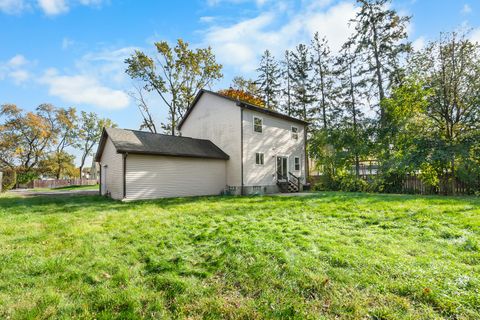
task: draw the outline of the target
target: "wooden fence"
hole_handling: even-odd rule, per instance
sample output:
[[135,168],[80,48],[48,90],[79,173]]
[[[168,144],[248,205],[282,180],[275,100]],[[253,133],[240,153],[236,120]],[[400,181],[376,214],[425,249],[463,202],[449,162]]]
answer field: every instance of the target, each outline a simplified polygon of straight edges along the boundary
[[[447,176],[443,177],[440,179],[438,187],[433,187],[429,185],[424,183],[418,176],[414,175],[410,175],[404,178],[402,186],[402,192],[412,194],[432,194],[453,195],[451,194],[460,195],[464,195],[473,193],[473,190],[466,183],[456,179],[453,181],[451,177]],[[480,187],[480,180],[478,184]]]
[[56,188],[72,186],[95,185],[99,182],[97,180],[87,179],[62,179],[60,180],[34,180],[24,185],[19,185],[19,187],[26,188]]
[[[396,193],[411,194],[434,195],[432,194],[449,195],[466,195],[473,194],[477,191],[480,191],[480,181],[477,182],[476,187],[465,183],[457,179],[454,182],[448,175],[440,179],[438,187],[433,187],[425,183],[415,174],[405,176],[399,183]],[[322,175],[310,175],[309,180],[312,185],[315,185],[322,182],[324,178]],[[377,173],[376,171],[375,174],[369,175],[361,175],[360,178],[366,180],[369,184]]]

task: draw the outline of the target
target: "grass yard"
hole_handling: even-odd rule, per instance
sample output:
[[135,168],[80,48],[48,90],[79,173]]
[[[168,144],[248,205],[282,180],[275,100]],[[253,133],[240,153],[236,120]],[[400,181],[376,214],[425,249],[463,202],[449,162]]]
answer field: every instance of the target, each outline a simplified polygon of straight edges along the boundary
[[20,198],[0,195],[0,318],[25,319],[67,318],[248,319],[355,319],[362,318],[385,319],[480,319],[480,198],[421,197],[390,195],[368,195],[341,193],[320,193],[305,197],[213,197],[121,203],[94,196]]

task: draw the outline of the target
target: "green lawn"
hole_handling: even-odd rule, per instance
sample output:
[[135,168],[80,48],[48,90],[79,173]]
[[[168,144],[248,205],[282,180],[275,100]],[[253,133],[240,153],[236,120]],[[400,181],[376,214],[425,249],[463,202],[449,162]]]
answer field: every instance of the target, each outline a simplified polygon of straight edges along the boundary
[[214,197],[121,203],[94,196],[26,198],[0,196],[0,318],[56,318],[257,319],[269,318],[286,319],[435,319],[480,319],[480,198],[423,197],[388,195],[366,195],[342,193],[320,193],[305,197]]

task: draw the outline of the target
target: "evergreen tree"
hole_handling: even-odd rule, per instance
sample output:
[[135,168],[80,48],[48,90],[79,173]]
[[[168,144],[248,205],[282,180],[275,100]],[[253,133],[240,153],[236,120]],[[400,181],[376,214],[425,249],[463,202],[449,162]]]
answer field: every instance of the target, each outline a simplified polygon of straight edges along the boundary
[[410,44],[406,42],[407,36],[407,27],[410,17],[399,16],[396,11],[390,9],[391,0],[356,0],[360,6],[360,10],[352,21],[355,23],[355,32],[349,41],[355,48],[357,54],[365,53],[361,55],[364,59],[360,73],[364,75],[368,80],[372,87],[376,87],[378,103],[380,108],[380,124],[383,125],[385,118],[384,111],[381,102],[385,99],[392,80],[398,75],[399,70],[399,61],[402,54],[410,50]]
[[311,59],[307,46],[303,44],[299,44],[294,51],[290,52],[291,71],[289,79],[291,84],[291,114],[303,120],[311,122],[313,114],[312,110],[312,106],[315,101],[315,92],[312,79],[312,66]]
[[314,77],[313,79],[315,87],[315,91],[318,102],[318,106],[315,111],[315,113],[320,113],[322,125],[324,129],[327,129],[332,119],[333,115],[331,114],[333,105],[333,87],[334,83],[332,65],[332,58],[330,54],[330,50],[326,38],[320,38],[318,32],[316,32],[312,41],[312,64],[314,73]]
[[281,70],[280,72],[278,63],[271,54],[269,50],[265,50],[260,62],[260,65],[257,71],[259,75],[257,82],[259,86],[261,94],[261,97],[265,103],[266,108],[271,109],[276,109],[278,102],[278,94],[280,90],[280,82],[279,84]]
[[344,134],[347,138],[343,140],[348,142],[347,148],[353,156],[356,176],[359,177],[360,165],[360,155],[365,152],[366,147],[363,135],[363,119],[364,115],[362,111],[362,101],[366,100],[365,85],[365,81],[359,75],[359,65],[355,63],[357,57],[351,51],[347,44],[342,49],[337,58],[335,64],[335,75],[338,80],[336,89],[336,93],[338,104],[337,108],[339,125],[342,129]]

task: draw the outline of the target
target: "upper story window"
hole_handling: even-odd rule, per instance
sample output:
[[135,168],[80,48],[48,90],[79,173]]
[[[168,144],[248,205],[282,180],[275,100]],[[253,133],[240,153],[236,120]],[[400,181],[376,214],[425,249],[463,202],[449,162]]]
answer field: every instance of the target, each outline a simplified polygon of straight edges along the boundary
[[253,128],[254,132],[261,133],[263,132],[263,119],[259,117],[254,116],[253,119]]
[[296,171],[300,171],[300,158],[298,157],[294,157],[294,170]]
[[293,139],[298,139],[298,127],[296,127],[292,126],[291,129],[291,135]]
[[262,153],[256,153],[256,165],[264,165],[264,154]]

